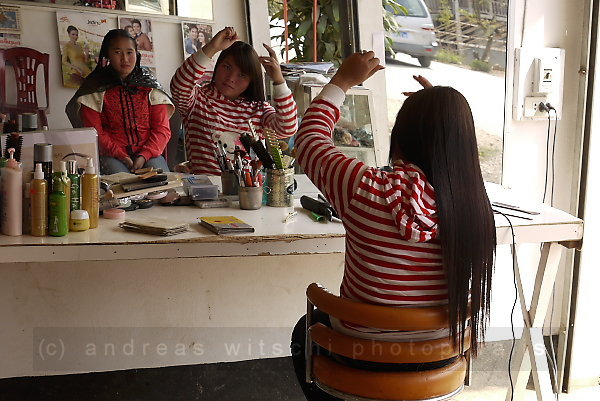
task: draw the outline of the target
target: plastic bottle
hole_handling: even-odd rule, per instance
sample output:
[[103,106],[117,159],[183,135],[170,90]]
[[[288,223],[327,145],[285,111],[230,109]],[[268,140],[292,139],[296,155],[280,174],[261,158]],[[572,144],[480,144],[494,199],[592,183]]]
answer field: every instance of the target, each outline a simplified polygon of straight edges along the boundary
[[34,146],[34,167],[37,163],[41,163],[43,172],[48,185],[48,191],[52,190],[51,189],[52,181],[52,173],[53,149],[53,145],[48,143],[35,143]]
[[96,173],[96,170],[92,158],[88,158],[85,172],[81,178],[82,209],[88,211],[90,223],[90,228],[95,228],[98,226],[99,216],[99,190],[100,188],[99,177]]
[[77,170],[77,164],[75,160],[67,160],[67,175],[70,180],[70,211],[81,209],[81,204],[80,181],[80,176]]
[[31,183],[31,235],[36,236],[44,236],[48,235],[48,186],[44,176],[44,174],[41,163],[37,163],[34,172],[34,177]]
[[51,236],[64,236],[68,233],[69,225],[69,206],[67,202],[67,197],[65,193],[65,183],[59,174],[55,174],[53,177],[52,192],[49,196],[49,208],[48,212],[49,216],[49,224],[48,231]]
[[59,163],[58,170],[53,173],[53,186],[55,182],[55,178],[61,179],[62,183],[64,192],[66,196],[66,201],[67,201],[65,213],[69,219],[70,213],[70,200],[71,188],[70,190],[71,185],[70,180],[67,175],[66,161],[60,161]]
[[1,211],[0,221],[2,228],[2,233],[6,235],[17,236],[22,235],[22,196],[23,192],[22,171],[19,164],[14,157],[15,148],[10,148],[8,151],[10,155],[6,166],[2,170],[2,191],[3,207]]

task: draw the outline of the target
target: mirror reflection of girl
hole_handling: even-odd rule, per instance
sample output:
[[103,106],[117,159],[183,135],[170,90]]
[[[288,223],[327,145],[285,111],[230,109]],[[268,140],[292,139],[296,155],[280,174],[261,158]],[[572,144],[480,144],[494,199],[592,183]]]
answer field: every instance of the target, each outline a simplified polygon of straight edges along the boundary
[[[262,134],[264,128],[272,128],[278,138],[285,138],[294,135],[297,129],[297,107],[290,90],[286,85],[274,51],[268,45],[264,45],[270,56],[259,56],[251,46],[238,40],[238,35],[232,27],[226,27],[215,35],[206,45],[191,56],[177,70],[171,81],[171,93],[182,115],[186,134],[185,140],[186,154],[189,163],[187,168],[181,167],[183,171],[189,170],[195,174],[221,175],[221,171],[215,156],[215,145],[211,136],[216,133],[231,132],[240,133],[249,131],[247,121],[251,120],[258,134]],[[265,101],[262,67],[273,82],[273,93],[274,107]],[[211,62],[211,58],[221,50],[211,81],[199,84],[207,74],[207,67]]]
[[106,34],[101,47],[98,66],[86,79],[65,108],[73,127],[93,127],[97,130],[102,174],[133,171],[143,167],[153,167],[168,171],[167,163],[162,155],[171,136],[169,119],[174,110],[173,104],[156,79],[147,70],[140,67],[140,55],[137,51],[135,40],[124,29],[113,29]]
[[79,30],[74,26],[70,24],[67,28],[67,32],[70,40],[63,46],[62,61],[63,66],[67,66],[70,70],[69,76],[69,80],[73,84],[68,86],[79,86],[83,80],[91,71],[89,64],[89,51],[87,45],[83,46],[77,42],[79,37]]

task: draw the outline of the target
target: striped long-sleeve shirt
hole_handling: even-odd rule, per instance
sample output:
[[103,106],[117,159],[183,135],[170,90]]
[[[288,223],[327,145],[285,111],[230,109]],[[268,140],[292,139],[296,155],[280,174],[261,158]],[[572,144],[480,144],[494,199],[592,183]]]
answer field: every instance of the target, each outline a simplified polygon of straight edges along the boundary
[[250,131],[247,122],[251,120],[258,134],[262,136],[263,127],[273,129],[278,138],[286,138],[294,135],[297,130],[297,107],[290,90],[285,83],[273,87],[274,107],[265,102],[252,102],[241,98],[234,100],[227,99],[206,80],[207,67],[212,61],[200,50],[186,60],[177,70],[171,81],[171,90],[173,98],[183,118],[185,137],[186,156],[192,173],[199,174],[220,175],[221,171],[215,156],[215,144],[213,140],[213,134],[234,132],[239,134]]
[[[296,141],[298,162],[312,181],[325,195],[338,212],[346,230],[345,269],[340,291],[341,296],[364,302],[397,306],[429,306],[447,303],[447,285],[443,269],[437,222],[437,212],[434,189],[428,182],[424,173],[415,165],[401,161],[395,163],[391,172],[368,166],[356,159],[345,156],[334,144],[332,138],[333,129],[340,116],[339,108],[345,96],[340,88],[331,84],[326,86],[304,115]],[[382,333],[368,328],[351,327],[352,331],[360,330],[362,336],[369,337],[375,335],[380,338]],[[438,337],[445,333],[423,333],[425,338],[431,335]],[[395,333],[407,339],[409,333]],[[411,331],[410,339],[420,337]],[[336,329],[342,329],[336,322],[332,321]]]

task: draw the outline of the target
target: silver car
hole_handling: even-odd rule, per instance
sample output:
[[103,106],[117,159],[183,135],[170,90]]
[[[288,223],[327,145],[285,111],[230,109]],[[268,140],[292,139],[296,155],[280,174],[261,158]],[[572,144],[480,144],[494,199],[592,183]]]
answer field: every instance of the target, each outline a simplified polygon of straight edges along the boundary
[[[393,51],[407,54],[418,59],[421,66],[428,67],[436,53],[438,48],[438,44],[435,34],[435,28],[431,16],[427,7],[423,0],[395,0],[401,5],[405,7],[408,11],[408,15],[404,15],[402,12],[395,14],[395,18],[399,26],[399,32],[390,34],[393,42],[392,45]],[[394,13],[393,7],[387,6],[388,11]]]

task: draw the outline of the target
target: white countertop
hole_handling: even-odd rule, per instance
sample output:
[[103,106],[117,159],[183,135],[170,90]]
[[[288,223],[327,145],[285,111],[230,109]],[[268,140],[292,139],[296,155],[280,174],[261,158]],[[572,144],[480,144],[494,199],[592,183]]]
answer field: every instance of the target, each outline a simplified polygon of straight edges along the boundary
[[[250,256],[313,253],[333,253],[344,252],[344,242],[345,230],[340,222],[315,222],[301,206],[296,198],[294,207],[273,207],[265,206],[257,210],[241,210],[236,207],[203,209],[184,206],[154,206],[149,209],[127,212],[126,217],[134,218],[149,216],[165,218],[173,222],[190,224],[189,231],[174,236],[164,237],[126,231],[118,227],[119,221],[100,218],[99,228],[81,232],[71,232],[65,237],[35,237],[27,235],[13,237],[0,235],[0,249],[3,263],[73,260],[147,259],[203,257]],[[557,209],[544,205],[522,205],[498,185],[490,184],[487,188],[491,201],[497,200],[540,212],[537,216],[501,209],[504,213],[531,218],[531,220],[509,216],[515,231],[516,242],[580,241],[583,236],[583,221]],[[226,235],[216,235],[198,224],[197,218],[204,216],[219,216],[233,215],[253,226],[256,232]],[[498,244],[511,244],[512,238],[509,222],[502,215],[495,215]],[[318,191],[304,175],[297,175],[298,189],[296,197],[305,194],[315,197]],[[294,210],[298,212],[297,216],[286,223],[282,221]]]

